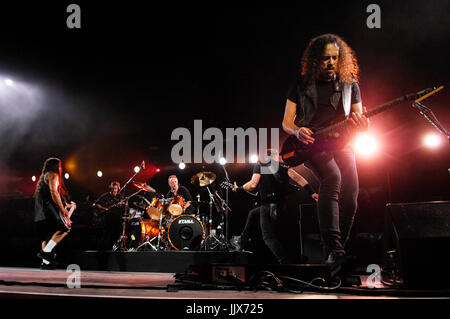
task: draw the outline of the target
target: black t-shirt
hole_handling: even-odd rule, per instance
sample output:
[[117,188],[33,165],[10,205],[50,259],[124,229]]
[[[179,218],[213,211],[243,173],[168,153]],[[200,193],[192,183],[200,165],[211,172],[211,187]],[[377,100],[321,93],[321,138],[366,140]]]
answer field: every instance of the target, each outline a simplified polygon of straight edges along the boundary
[[254,167],[253,174],[259,174],[261,175],[259,183],[259,191],[261,198],[262,202],[277,202],[283,198],[287,194],[288,190],[289,181],[288,170],[289,168],[281,163],[279,163],[278,171],[274,173],[270,174],[261,174],[261,168],[262,164],[258,162]]
[[[317,97],[317,109],[308,127],[315,128],[323,127],[335,119],[342,118],[345,116],[342,104],[342,97],[336,109],[332,104],[330,99],[335,90],[335,86],[333,81],[328,82],[322,81],[316,81]],[[299,101],[298,82],[295,82],[290,88],[288,92],[287,98],[297,104],[297,110],[297,114],[301,113],[298,108],[302,106],[298,106]],[[351,104],[359,103],[361,100],[359,85],[353,81],[351,93]]]

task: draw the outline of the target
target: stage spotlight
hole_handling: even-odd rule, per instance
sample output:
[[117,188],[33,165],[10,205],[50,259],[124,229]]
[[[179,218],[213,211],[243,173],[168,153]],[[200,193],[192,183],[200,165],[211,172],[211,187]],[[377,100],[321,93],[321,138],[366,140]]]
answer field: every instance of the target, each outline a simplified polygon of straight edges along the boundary
[[14,86],[14,84],[13,80],[12,80],[8,78],[4,80],[5,85],[9,86],[10,87]]
[[365,157],[369,157],[375,155],[378,151],[379,147],[378,143],[377,138],[369,133],[362,133],[357,136],[355,142],[355,149],[356,153]]
[[219,160],[219,162],[221,165],[225,165],[227,162],[225,158],[223,157],[222,156]]
[[98,178],[99,177],[102,177],[103,175],[103,173],[100,169],[97,173]]
[[70,177],[69,173],[65,173],[64,176],[64,177],[67,181]]
[[184,162],[180,162],[179,165],[179,167],[182,171],[186,166]]
[[36,182],[36,176],[32,176],[32,178],[31,178],[33,182]]
[[134,168],[134,172],[137,173],[140,171],[140,167],[139,166],[135,166]]
[[161,171],[160,168],[156,168],[156,172],[159,173]]
[[258,161],[258,155],[254,154],[250,156],[250,163],[257,163]]
[[440,136],[436,134],[432,133],[433,134],[427,134],[423,139],[423,144],[428,148],[433,149],[439,147],[442,141]]

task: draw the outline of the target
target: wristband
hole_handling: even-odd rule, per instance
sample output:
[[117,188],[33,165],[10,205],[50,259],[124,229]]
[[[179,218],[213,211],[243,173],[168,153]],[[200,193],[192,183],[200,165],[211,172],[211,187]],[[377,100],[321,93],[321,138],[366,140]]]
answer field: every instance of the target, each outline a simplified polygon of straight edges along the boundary
[[240,186],[236,189],[239,191],[244,191],[244,190],[243,186]]

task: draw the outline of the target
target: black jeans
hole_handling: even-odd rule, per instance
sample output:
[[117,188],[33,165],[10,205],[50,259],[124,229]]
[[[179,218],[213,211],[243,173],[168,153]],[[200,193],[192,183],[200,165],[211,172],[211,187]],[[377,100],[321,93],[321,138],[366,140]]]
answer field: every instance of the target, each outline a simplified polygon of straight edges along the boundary
[[276,224],[277,222],[276,217],[279,208],[277,204],[265,203],[260,206],[251,210],[248,215],[245,227],[241,235],[241,245],[244,250],[248,245],[248,240],[254,236],[260,230],[262,238],[269,249],[280,264],[285,264],[290,262],[287,251],[286,250],[278,239],[276,231]]
[[246,223],[244,228],[241,234],[241,248],[245,250],[248,250],[249,246],[249,242],[250,238],[255,238],[255,237],[260,235],[260,206],[259,206],[249,211],[247,218]]
[[345,252],[344,248],[348,240],[353,223],[357,207],[357,201],[359,185],[354,152],[350,145],[343,149],[332,152],[321,152],[314,155],[307,163],[307,167],[311,168],[319,179],[320,183],[318,206],[318,214],[319,224],[325,256],[333,251],[338,252]]

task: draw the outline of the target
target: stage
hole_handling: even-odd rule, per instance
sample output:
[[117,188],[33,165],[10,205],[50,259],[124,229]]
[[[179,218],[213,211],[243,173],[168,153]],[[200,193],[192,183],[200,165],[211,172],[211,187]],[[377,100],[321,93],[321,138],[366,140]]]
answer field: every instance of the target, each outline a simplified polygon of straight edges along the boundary
[[[397,300],[402,299],[419,300],[449,301],[450,291],[411,291],[389,288],[383,285],[373,288],[368,288],[365,284],[368,276],[359,276],[361,286],[351,285],[328,291],[309,288],[295,292],[245,288],[241,289],[231,285],[217,285],[187,282],[179,282],[175,273],[138,272],[96,271],[81,270],[79,280],[79,287],[69,286],[77,282],[70,276],[74,274],[61,269],[55,270],[44,270],[33,268],[0,268],[0,298],[3,303],[9,300],[63,300],[73,302],[105,302],[110,304],[119,299],[123,302],[148,300],[166,305],[170,302],[176,312],[182,311],[188,305],[193,303],[202,304],[221,303],[225,305],[231,300],[235,303],[241,301],[264,305],[271,310],[278,305],[294,306],[296,301],[314,300]],[[314,305],[312,301],[307,305]]]

